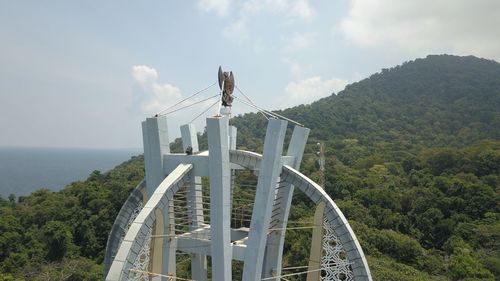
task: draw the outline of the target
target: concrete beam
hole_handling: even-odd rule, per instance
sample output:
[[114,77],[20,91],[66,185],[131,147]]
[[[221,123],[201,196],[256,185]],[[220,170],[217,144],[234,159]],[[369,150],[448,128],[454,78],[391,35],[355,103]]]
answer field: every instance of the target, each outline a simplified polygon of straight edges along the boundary
[[168,174],[175,169],[178,165],[183,164],[192,164],[194,168],[193,167],[192,175],[197,176],[203,177],[204,176],[209,176],[209,172],[208,167],[209,166],[208,153],[203,154],[201,153],[196,155],[176,154],[167,154],[163,155],[163,170],[164,174]]
[[243,281],[254,281],[261,280],[261,275],[267,238],[267,234],[271,217],[276,185],[282,168],[281,158],[287,123],[288,122],[276,119],[270,119],[268,125],[264,145],[263,156],[260,173],[259,173],[254,204],[247,247],[245,253],[243,276]]

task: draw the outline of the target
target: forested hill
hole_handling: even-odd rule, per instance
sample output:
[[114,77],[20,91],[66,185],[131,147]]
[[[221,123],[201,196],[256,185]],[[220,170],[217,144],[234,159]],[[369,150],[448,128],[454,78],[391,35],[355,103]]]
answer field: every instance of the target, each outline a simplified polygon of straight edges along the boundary
[[[500,63],[477,58],[442,55],[420,59],[389,69],[346,87],[344,91],[313,103],[284,110],[279,113],[300,122],[312,129],[300,170],[315,180],[319,177],[316,167],[315,142],[322,141],[326,148],[326,173],[325,190],[335,201],[350,222],[367,256],[374,280],[394,281],[459,280],[500,280]],[[143,159],[140,155],[106,173],[93,172],[86,181],[72,183],[59,192],[40,190],[22,198],[0,199],[0,280],[100,280],[106,239],[117,213],[131,190],[144,176]],[[267,121],[259,114],[253,113],[233,118],[230,122],[238,127],[238,148],[261,149]],[[294,249],[284,256],[283,266],[307,264],[310,233],[291,234],[293,239],[287,241],[286,249]],[[291,214],[300,214],[307,222],[312,220],[315,207],[294,200]],[[206,136],[201,136],[199,145],[206,148]],[[170,147],[179,149],[179,139]]]
[[[461,57],[446,55],[435,55],[405,63],[390,69],[385,69],[359,82],[347,86],[345,90],[307,105],[302,105],[278,112],[297,121],[312,129],[312,136],[320,140],[341,140],[347,138],[356,138],[363,144],[372,146],[383,141],[387,145],[409,149],[415,146],[464,146],[482,139],[500,139],[500,64],[494,61],[469,56]],[[264,121],[261,115],[251,113],[234,119],[234,123],[243,135],[263,135]],[[244,141],[242,145],[249,145]]]
[[[359,82],[347,86],[344,91],[312,103],[278,112],[313,129],[300,170],[315,179],[320,176],[316,170],[315,142],[320,141],[326,146],[326,191],[334,199],[351,223],[369,257],[369,263],[376,280],[500,280],[500,64],[494,61],[476,58],[439,55],[404,63],[391,69],[385,69]],[[260,114],[251,113],[232,119],[233,124],[238,127],[238,147],[261,150],[266,120]]]

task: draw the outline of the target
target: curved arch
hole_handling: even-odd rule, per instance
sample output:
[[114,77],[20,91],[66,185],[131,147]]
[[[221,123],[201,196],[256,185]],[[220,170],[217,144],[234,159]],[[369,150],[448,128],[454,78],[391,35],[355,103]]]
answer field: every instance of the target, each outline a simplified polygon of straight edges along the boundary
[[372,280],[368,264],[362,249],[356,237],[347,220],[341,211],[334,202],[319,185],[296,170],[289,166],[285,165],[282,172],[282,179],[296,187],[309,197],[313,202],[317,204],[321,202],[325,202],[325,214],[326,219],[331,226],[336,235],[340,241],[348,257],[348,259],[352,264],[353,275],[355,280]]
[[[126,280],[129,276],[130,271],[141,250],[147,242],[147,237],[156,219],[156,211],[165,209],[172,200],[174,195],[189,178],[193,164],[181,164],[168,175],[159,186],[136,218],[128,230],[122,243],[117,242],[119,246],[106,278],[106,280]],[[317,204],[324,202],[326,206],[324,215],[328,224],[342,246],[351,267],[354,280],[371,281],[370,271],[363,252],[348,222],[338,207],[322,188],[304,175],[287,165],[282,165],[281,180],[299,189]],[[260,169],[262,154],[238,150],[230,150],[230,162],[247,169],[256,170]],[[132,204],[133,200],[128,199],[126,204]],[[117,225],[124,224],[117,218]],[[130,209],[130,205],[122,208]]]
[[[341,211],[334,202],[320,186],[298,171],[287,165],[283,165],[281,179],[294,186],[300,190],[310,198],[313,202],[317,204],[322,200],[325,204],[325,216],[342,245],[348,257],[348,259],[352,264],[353,276],[356,281],[372,280],[368,264],[365,257],[362,249],[358,241],[347,220]],[[243,167],[249,169],[259,169],[262,155],[257,153],[240,150],[232,150],[230,153],[230,161]]]
[[146,188],[145,179],[143,179],[132,191],[123,205],[118,214],[115,220],[108,238],[106,246],[104,264],[104,276],[107,275],[112,262],[117,253],[119,247],[132,219],[135,219],[134,215],[137,216],[138,209],[142,206],[144,190]]
[[130,227],[125,236],[110,267],[106,280],[127,280],[129,275],[129,271],[132,267],[140,251],[143,247],[147,239],[148,234],[156,219],[155,209],[164,209],[173,198],[174,195],[188,179],[193,166],[190,164],[181,164],[165,178],[157,188]]

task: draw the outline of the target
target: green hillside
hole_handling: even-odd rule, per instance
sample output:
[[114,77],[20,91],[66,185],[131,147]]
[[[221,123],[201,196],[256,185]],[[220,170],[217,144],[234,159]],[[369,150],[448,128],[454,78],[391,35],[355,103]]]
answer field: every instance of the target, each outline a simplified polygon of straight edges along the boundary
[[[315,168],[315,142],[320,141],[326,145],[326,189],[351,222],[367,254],[376,280],[428,280],[432,279],[475,280],[500,280],[500,66],[497,62],[478,58],[441,55],[418,59],[390,69],[384,69],[368,78],[348,86],[344,91],[313,103],[278,112],[313,129],[301,170],[315,179],[319,176]],[[239,130],[239,146],[257,150],[261,149],[266,120],[260,114],[246,114],[233,119],[233,123]],[[252,135],[261,136],[257,141]]]
[[[479,58],[442,55],[416,60],[381,72],[347,87],[344,91],[313,103],[279,111],[284,115],[300,122],[312,130],[301,170],[313,179],[319,178],[316,168],[315,143],[321,140],[326,146],[326,190],[348,218],[366,254],[375,280],[500,280],[500,63]],[[27,197],[0,199],[0,280],[99,280],[106,238],[117,212],[130,191],[144,177],[142,157],[135,157],[107,173],[93,172],[86,181],[73,183],[60,192],[38,191]],[[238,127],[238,147],[261,150],[266,120],[259,114],[252,113],[233,118],[231,122]],[[285,247],[301,250],[308,247],[300,236]],[[304,264],[303,255],[286,255],[284,265],[292,261]],[[311,206],[296,204],[295,211],[312,216]]]
[[83,182],[76,182],[69,185],[59,192],[51,192],[45,189],[39,190],[26,197],[19,197],[17,204],[12,196],[8,200],[0,198],[0,280],[73,280],[102,280],[102,269],[101,264],[104,258],[104,251],[109,232],[117,214],[130,192],[144,177],[143,164],[143,157],[139,156],[121,164],[105,174],[95,171]]
[[[500,139],[500,66],[497,62],[473,57],[463,57],[440,55],[417,60],[389,69],[384,69],[368,78],[347,86],[345,90],[308,105],[303,105],[277,112],[304,124],[311,129],[314,137],[324,140],[340,140],[348,138],[356,138],[363,144],[373,146],[380,142],[387,142],[392,148],[417,149],[422,146],[460,146],[469,145],[481,139]],[[255,133],[264,134],[263,118],[258,114],[246,114],[233,120],[240,132],[250,135]],[[248,145],[248,141],[241,144]]]

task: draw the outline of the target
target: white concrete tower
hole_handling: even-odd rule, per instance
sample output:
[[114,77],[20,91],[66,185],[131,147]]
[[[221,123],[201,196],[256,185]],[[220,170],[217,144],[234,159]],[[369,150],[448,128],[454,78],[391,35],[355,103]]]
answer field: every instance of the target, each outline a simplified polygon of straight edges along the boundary
[[[143,123],[144,157],[146,177],[132,192],[118,214],[108,239],[104,264],[105,280],[215,280],[219,281],[242,280],[246,281],[277,280],[306,272],[284,272],[283,258],[290,214],[294,194],[299,193],[313,206],[324,206],[322,227],[323,231],[323,247],[316,252],[320,274],[315,275],[318,280],[372,280],[369,268],[362,250],[349,224],[337,206],[321,187],[298,171],[310,130],[300,126],[294,126],[285,156],[283,150],[288,121],[272,118],[268,120],[262,154],[236,149],[236,128],[229,125],[229,107],[233,97],[227,96],[224,105],[217,115],[206,119],[208,151],[199,151],[197,132],[193,124],[180,126],[184,153],[170,153],[166,116],[147,118]],[[243,204],[235,194],[244,188],[247,195]],[[239,178],[253,179],[254,184],[243,184]],[[188,261],[191,266],[179,266]],[[225,76],[232,78],[232,73]]]

